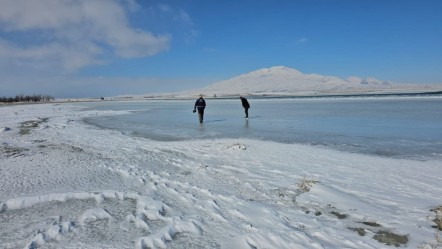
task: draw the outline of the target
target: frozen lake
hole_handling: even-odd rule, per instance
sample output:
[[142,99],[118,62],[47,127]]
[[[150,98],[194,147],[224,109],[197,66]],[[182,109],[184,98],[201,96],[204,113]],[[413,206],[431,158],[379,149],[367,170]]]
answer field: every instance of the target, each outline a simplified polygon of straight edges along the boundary
[[87,122],[104,128],[115,129],[129,135],[140,136],[159,141],[175,141],[199,139],[230,138],[247,138],[288,143],[297,143],[331,147],[335,149],[359,153],[372,154],[388,157],[422,159],[442,157],[442,97],[388,97],[384,98],[323,98],[301,99],[251,99],[250,119],[244,119],[244,112],[239,100],[231,100],[207,99],[204,124],[200,125],[197,121],[197,115],[192,113],[194,100],[154,100],[134,102],[99,102],[84,104],[88,110],[128,110],[129,114],[93,117],[86,119]]
[[[106,101],[91,103],[56,103],[1,106],[0,112],[0,248],[137,248],[236,248],[313,249],[336,248],[368,249],[379,248],[434,248],[439,245],[440,229],[435,225],[442,217],[441,149],[441,98],[396,98],[251,99],[250,121],[245,120],[239,100],[208,100],[206,122],[200,126],[192,111],[194,101]],[[84,120],[102,127],[86,124]]]

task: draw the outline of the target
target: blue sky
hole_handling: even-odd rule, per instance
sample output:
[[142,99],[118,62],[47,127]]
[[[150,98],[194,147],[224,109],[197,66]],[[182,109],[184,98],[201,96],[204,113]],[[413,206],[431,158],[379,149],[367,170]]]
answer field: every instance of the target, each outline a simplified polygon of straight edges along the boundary
[[56,97],[91,97],[158,92],[166,92],[197,88],[261,68],[281,65],[297,69],[304,73],[314,73],[345,78],[350,76],[371,77],[401,83],[442,83],[442,1],[431,0],[312,0],[271,1],[267,0],[244,1],[186,0],[164,1],[127,0],[0,0],[0,96],[14,96],[19,93],[29,94],[36,93],[50,94]]

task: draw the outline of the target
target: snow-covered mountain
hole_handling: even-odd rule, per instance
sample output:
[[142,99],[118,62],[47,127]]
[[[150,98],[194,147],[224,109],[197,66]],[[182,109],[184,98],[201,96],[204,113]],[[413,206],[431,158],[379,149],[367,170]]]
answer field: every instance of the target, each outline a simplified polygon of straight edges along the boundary
[[442,90],[442,85],[403,84],[397,84],[372,78],[362,79],[354,76],[344,79],[332,76],[325,76],[317,74],[305,74],[295,69],[282,66],[276,66],[274,67],[261,69],[237,76],[230,79],[214,83],[204,88],[192,91],[193,93],[197,92],[209,96],[213,96],[240,95],[317,95],[340,94],[388,93],[420,92],[431,91],[438,91]]

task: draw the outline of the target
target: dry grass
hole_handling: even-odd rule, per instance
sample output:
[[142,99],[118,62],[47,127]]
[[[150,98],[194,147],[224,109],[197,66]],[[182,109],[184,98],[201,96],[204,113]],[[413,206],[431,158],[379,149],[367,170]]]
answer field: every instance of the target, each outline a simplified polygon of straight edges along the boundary
[[302,192],[306,192],[310,191],[310,190],[315,184],[319,182],[319,181],[303,178],[303,180],[299,183],[297,184],[298,190]]

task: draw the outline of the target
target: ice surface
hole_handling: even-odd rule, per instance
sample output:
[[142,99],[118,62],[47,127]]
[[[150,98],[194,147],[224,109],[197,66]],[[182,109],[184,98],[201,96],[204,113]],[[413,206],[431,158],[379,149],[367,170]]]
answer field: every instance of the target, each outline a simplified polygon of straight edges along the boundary
[[103,110],[124,110],[133,112],[125,115],[92,117],[87,119],[89,123],[121,131],[126,134],[141,136],[160,141],[177,141],[210,138],[248,138],[290,143],[299,143],[326,146],[346,151],[392,157],[420,158],[425,157],[442,157],[442,129],[440,129],[442,121],[442,98],[414,98],[357,98],[341,99],[335,98],[266,100],[258,99],[251,99],[250,119],[243,119],[244,113],[239,100],[207,100],[208,105],[205,112],[205,121],[203,125],[197,125],[196,115],[192,115],[193,101],[157,101],[120,103],[90,104],[89,108]]
[[[441,160],[424,153],[430,146],[412,152],[416,154],[423,153],[423,160],[334,149],[337,138],[324,146],[312,146],[298,143],[294,132],[282,132],[289,140],[279,140],[284,136],[254,137],[266,128],[272,129],[269,134],[290,125],[297,131],[301,130],[313,134],[319,129],[336,130],[336,121],[326,121],[332,117],[327,108],[334,110],[342,103],[339,99],[328,102],[278,100],[276,105],[282,108],[272,112],[273,101],[252,102],[251,116],[262,117],[249,120],[249,127],[245,128],[239,101],[208,102],[206,121],[222,119],[227,120],[204,123],[202,129],[185,101],[131,103],[127,102],[96,103],[87,105],[55,104],[21,105],[0,107],[0,127],[9,127],[8,131],[0,132],[0,248],[394,248],[376,240],[379,234],[395,234],[406,237],[409,241],[399,246],[407,248],[434,248],[441,244],[437,240],[437,231],[433,226],[434,212],[429,210],[442,205]],[[372,100],[341,100],[346,104],[359,104],[374,116],[368,123],[400,125],[402,119],[405,127],[399,136],[415,141],[419,136],[406,132],[414,125],[428,128],[420,137],[431,136],[430,145],[437,146],[440,128],[438,107],[433,106],[435,99],[397,100],[385,100],[396,108],[419,108],[415,117],[398,113],[382,114]],[[84,123],[82,119],[97,120],[108,118],[107,125],[118,123],[111,130],[103,129]],[[378,127],[369,134],[382,145],[388,139],[382,136],[389,133]],[[142,136],[128,136],[137,125],[143,125]],[[160,123],[168,118],[183,121],[167,123],[161,128]],[[374,120],[381,115],[392,116],[392,120]],[[282,111],[290,112],[285,117],[293,122],[284,122]],[[349,111],[343,110],[340,115],[347,120]],[[316,129],[302,129],[300,123]],[[162,131],[167,134],[170,139],[162,139]],[[421,104],[433,114],[428,116]],[[153,126],[155,131],[143,129]],[[276,122],[269,128],[268,122]],[[322,111],[323,117],[316,117]]]

